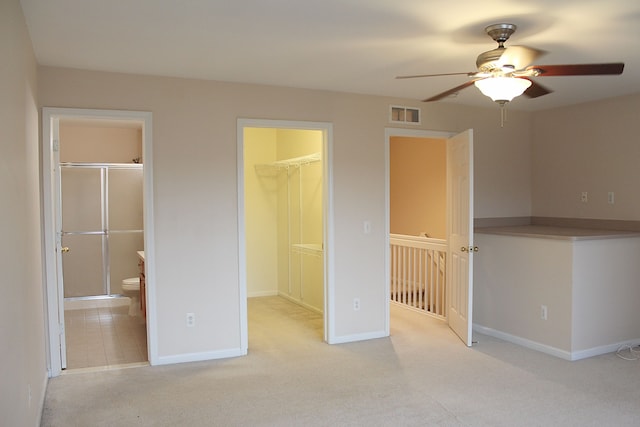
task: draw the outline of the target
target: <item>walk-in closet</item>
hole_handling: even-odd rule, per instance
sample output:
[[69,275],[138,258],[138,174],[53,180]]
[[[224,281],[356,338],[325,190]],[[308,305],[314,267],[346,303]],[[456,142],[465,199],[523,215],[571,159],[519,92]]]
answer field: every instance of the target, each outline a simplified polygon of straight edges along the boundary
[[249,298],[278,295],[317,313],[322,313],[324,308],[323,203],[323,132],[318,130],[259,128],[244,128],[245,227],[246,241],[247,294]]

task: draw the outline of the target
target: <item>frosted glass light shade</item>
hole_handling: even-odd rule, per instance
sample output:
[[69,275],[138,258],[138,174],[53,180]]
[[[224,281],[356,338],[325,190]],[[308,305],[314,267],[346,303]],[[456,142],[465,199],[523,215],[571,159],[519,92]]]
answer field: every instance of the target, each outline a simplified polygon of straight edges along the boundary
[[482,93],[497,102],[508,102],[520,95],[532,84],[530,80],[514,77],[491,77],[479,80],[474,82],[475,86],[479,88]]

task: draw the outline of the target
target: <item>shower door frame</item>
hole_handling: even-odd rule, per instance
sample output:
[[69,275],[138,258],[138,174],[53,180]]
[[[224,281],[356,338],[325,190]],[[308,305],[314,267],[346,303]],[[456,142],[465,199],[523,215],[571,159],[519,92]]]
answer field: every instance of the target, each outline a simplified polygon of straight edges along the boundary
[[[135,229],[125,230],[112,229],[109,217],[109,196],[110,192],[109,179],[109,172],[116,169],[125,170],[144,170],[144,164],[100,163],[90,163],[60,162],[57,172],[60,175],[55,179],[59,186],[58,190],[60,198],[62,195],[62,168],[76,169],[95,169],[100,170],[100,200],[101,230],[83,231],[78,230],[72,231],[65,231],[60,223],[60,229],[56,231],[60,234],[60,240],[67,236],[90,236],[101,235],[102,280],[102,294],[70,297],[65,296],[65,299],[80,299],[96,297],[115,296],[119,295],[112,292],[111,279],[111,272],[110,268],[111,264],[110,239],[110,234],[133,233],[144,233],[144,229],[140,230]],[[61,211],[63,209],[62,202],[60,204]]]

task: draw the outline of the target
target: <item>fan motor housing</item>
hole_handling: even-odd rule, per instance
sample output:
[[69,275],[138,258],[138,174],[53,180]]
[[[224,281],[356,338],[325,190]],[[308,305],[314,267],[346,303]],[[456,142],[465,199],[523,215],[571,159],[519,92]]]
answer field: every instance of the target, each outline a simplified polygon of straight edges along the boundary
[[488,51],[482,53],[477,57],[476,64],[477,67],[480,72],[490,72],[498,70],[501,70],[499,63],[501,57],[505,50],[505,47],[498,47],[498,48]]
[[505,50],[504,44],[517,29],[517,25],[506,23],[502,23],[486,26],[485,31],[492,39],[498,43],[498,48],[481,53],[477,58],[476,63],[477,68],[482,72],[491,72],[501,70],[501,66],[498,62]]

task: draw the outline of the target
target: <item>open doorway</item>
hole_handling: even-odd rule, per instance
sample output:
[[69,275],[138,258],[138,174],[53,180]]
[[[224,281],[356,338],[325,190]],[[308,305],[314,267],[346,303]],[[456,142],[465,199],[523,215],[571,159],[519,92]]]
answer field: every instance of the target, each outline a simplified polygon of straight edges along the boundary
[[[473,133],[471,129],[455,135],[450,133],[389,128],[385,130],[387,179],[386,192],[389,241],[386,254],[386,273],[389,300],[442,318],[467,346],[472,346],[473,253],[478,250],[473,244]],[[437,208],[432,213],[425,206],[418,212],[416,221],[404,214],[398,215],[411,225],[393,225],[398,229],[412,234],[391,234],[391,169],[390,148],[394,138],[399,144],[404,141],[406,146],[415,145],[404,157],[418,169],[424,169],[429,165],[427,159],[415,165],[415,156],[421,155],[439,158],[431,167],[440,171],[442,161],[441,150],[418,150],[426,144],[434,146],[444,143],[445,213],[446,232],[443,239],[434,239],[429,235],[428,226],[439,233],[442,208]],[[409,207],[400,204],[401,209],[414,211],[414,206],[419,206],[424,200],[410,200],[431,193],[427,204],[440,205],[443,173],[439,172],[430,178],[437,182],[430,191],[425,190],[429,185],[416,193],[401,196],[409,202]],[[396,191],[406,192],[406,186],[415,186],[412,180],[428,178],[428,174],[423,176],[409,174]],[[415,227],[424,228],[416,233]]]
[[97,119],[60,118],[59,122],[58,185],[60,205],[62,258],[67,369],[90,368],[147,362],[147,341],[140,279],[145,275],[140,270],[144,257],[142,123]]
[[[293,323],[296,316],[317,317],[317,328],[310,332],[320,340],[329,341],[331,277],[328,255],[330,228],[328,170],[330,125],[322,123],[240,120],[238,127],[238,147],[240,239],[241,286],[248,309],[263,307],[266,299],[270,309],[288,311]],[[245,313],[244,320],[261,315],[256,312]],[[262,299],[261,304],[251,304],[257,299]]]
[[147,248],[153,238],[143,231],[151,223],[150,188],[150,173],[143,162],[150,152],[150,113],[44,108],[43,113],[43,164],[45,212],[45,258],[47,262],[47,303],[49,336],[50,376],[58,375],[63,369],[89,368],[147,363],[150,355],[146,303],[148,293],[144,284],[149,281]]
[[447,244],[446,215],[447,211],[446,186],[446,139],[421,137],[394,136],[389,139],[390,229],[391,263],[390,302],[445,320],[446,294],[446,260]]

